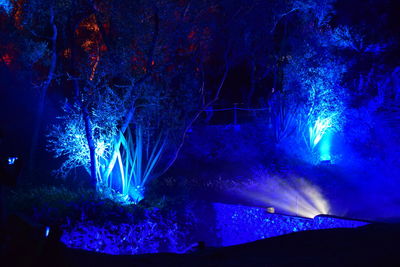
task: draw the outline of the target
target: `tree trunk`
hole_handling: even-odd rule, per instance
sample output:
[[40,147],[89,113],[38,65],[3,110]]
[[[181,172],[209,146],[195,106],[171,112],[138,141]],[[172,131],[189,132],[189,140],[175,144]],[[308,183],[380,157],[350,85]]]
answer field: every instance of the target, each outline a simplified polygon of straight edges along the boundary
[[96,174],[97,166],[96,151],[95,153],[96,147],[94,142],[93,133],[90,117],[86,107],[82,104],[81,109],[82,107],[82,112],[84,120],[85,126],[85,131],[90,153],[90,176],[91,174],[90,184],[92,188],[96,189],[97,181],[97,176]]
[[75,101],[79,106],[81,108],[82,114],[84,120],[86,137],[89,149],[90,161],[90,185],[92,189],[96,190],[97,180],[97,162],[96,155],[95,150],[96,152],[96,147],[93,136],[93,129],[89,113],[86,106],[84,104],[81,99],[80,94],[80,87],[77,79],[74,79],[73,81],[75,92]]
[[[169,161],[164,169],[156,175],[153,176],[160,176],[164,174],[170,169],[177,159],[180,152],[184,144],[187,134],[189,130],[195,122],[196,122],[200,115],[219,99],[219,96],[228,74],[230,68],[227,57],[228,57],[229,48],[228,48],[225,54],[225,69],[222,77],[219,83],[219,85],[213,98],[208,102],[202,106],[198,112],[196,112],[192,119],[189,122],[185,128],[181,137],[181,140],[178,146],[175,150],[172,157]],[[204,88],[200,89],[203,90]],[[204,87],[204,82],[203,85]]]
[[43,114],[47,92],[48,89],[54,77],[54,74],[57,62],[57,57],[56,44],[58,31],[57,33],[57,27],[54,20],[54,12],[52,8],[50,11],[50,25],[52,26],[53,34],[51,38],[50,37],[51,43],[51,48],[52,54],[50,64],[49,72],[46,79],[43,84],[40,88],[39,97],[39,101],[35,121],[34,130],[32,135],[32,139],[30,151],[29,162],[28,166],[29,170],[28,169],[29,174],[32,174],[35,163],[35,156],[37,148],[42,121]]
[[[149,77],[153,70],[154,66],[153,58],[155,49],[159,34],[159,21],[158,10],[154,5],[154,29],[152,41],[148,54],[148,58],[146,66],[146,72],[144,76],[132,84],[131,88],[128,92],[127,98],[130,99],[132,92],[137,86],[145,81]],[[112,155],[109,161],[105,170],[102,174],[102,178],[103,178],[107,181],[116,162],[118,154],[120,149],[121,141],[121,137],[120,135],[116,137],[114,143],[114,147]],[[135,111],[135,101],[132,102],[126,114],[124,122],[120,130],[120,134],[124,134],[133,118]]]

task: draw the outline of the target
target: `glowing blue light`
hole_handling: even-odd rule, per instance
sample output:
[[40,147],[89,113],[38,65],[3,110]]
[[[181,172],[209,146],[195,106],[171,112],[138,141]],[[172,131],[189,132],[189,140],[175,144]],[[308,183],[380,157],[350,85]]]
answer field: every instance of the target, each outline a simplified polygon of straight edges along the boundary
[[135,203],[137,203],[141,201],[144,197],[144,187],[137,185],[139,186],[135,186],[137,187],[131,186],[129,189],[129,195]]
[[314,147],[318,145],[318,144],[330,128],[332,127],[333,119],[337,114],[336,113],[332,113],[329,117],[324,118],[318,117],[319,118],[315,121],[314,125],[309,127],[309,135],[311,148],[314,149]]
[[13,165],[18,158],[19,157],[9,157],[8,160],[8,165]]
[[331,147],[332,137],[332,133],[331,131],[327,131],[323,137],[320,142],[319,148],[320,156],[320,160],[323,161],[327,161],[331,160]]
[[45,237],[48,237],[50,232],[50,227],[48,226],[46,226],[45,233]]

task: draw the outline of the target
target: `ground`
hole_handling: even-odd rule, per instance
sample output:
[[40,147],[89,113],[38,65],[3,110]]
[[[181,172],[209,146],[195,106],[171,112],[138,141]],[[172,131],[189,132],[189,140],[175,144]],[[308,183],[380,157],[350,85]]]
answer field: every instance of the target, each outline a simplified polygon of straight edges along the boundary
[[[399,225],[384,225],[374,224],[354,229],[334,229],[299,232],[283,236],[275,237],[235,246],[219,248],[204,248],[188,254],[178,254],[170,253],[117,256],[67,248],[60,243],[51,239],[45,240],[26,235],[24,239],[14,245],[3,260],[9,266],[117,266],[121,265],[126,266],[397,266],[400,262],[397,249],[400,236],[400,230]],[[20,257],[23,250],[24,257]]]
[[[399,186],[399,167],[384,154],[376,154],[369,152],[361,156],[348,148],[331,164],[316,164],[300,154],[302,150],[294,149],[290,155],[285,145],[276,145],[271,137],[262,132],[263,128],[253,124],[236,127],[223,126],[203,127],[192,131],[176,164],[166,175],[148,185],[145,200],[138,205],[122,206],[76,185],[54,181],[53,186],[37,185],[27,185],[8,189],[9,215],[15,214],[31,225],[39,224],[41,236],[46,225],[64,232],[59,238],[69,247],[113,254],[136,254],[166,252],[182,252],[198,241],[203,241],[208,246],[222,246],[221,238],[213,202],[273,209],[277,213],[312,218],[320,213],[375,222],[398,222],[400,217],[400,198],[396,191]],[[311,228],[296,228],[287,220],[271,219],[270,224],[276,223],[277,233],[283,234]],[[143,260],[152,264],[167,257],[174,261],[184,261],[186,256],[178,256],[173,253],[156,256],[143,256]],[[208,250],[200,259],[210,261],[216,257],[213,250]],[[69,253],[76,253],[82,257],[99,257],[94,254],[68,249]],[[252,239],[242,238],[243,242],[255,240],[264,236],[275,236],[269,233],[257,235]],[[331,249],[338,249],[344,240],[335,239]],[[216,251],[228,251],[223,261],[237,253],[229,249]],[[325,254],[318,259],[319,252],[311,256],[319,260],[330,257]],[[272,257],[272,262],[282,263],[282,259]],[[237,260],[242,263],[252,252]],[[5,231],[2,236],[6,239],[11,237]],[[201,260],[192,255],[187,260]],[[369,249],[376,249],[377,244],[371,244]],[[256,219],[249,221],[249,225],[257,223]],[[295,260],[301,262],[306,259],[300,257]],[[340,250],[344,257],[351,256]],[[79,259],[72,264],[79,266]],[[16,239],[24,240],[24,235]],[[345,236],[347,232],[340,232]]]

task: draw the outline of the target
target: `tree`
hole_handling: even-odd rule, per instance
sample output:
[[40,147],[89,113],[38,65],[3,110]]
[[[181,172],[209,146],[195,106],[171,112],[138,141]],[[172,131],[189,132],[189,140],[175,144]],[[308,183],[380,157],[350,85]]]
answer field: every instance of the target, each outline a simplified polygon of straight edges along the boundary
[[[75,96],[65,108],[66,114],[50,134],[50,148],[57,156],[67,157],[58,173],[67,174],[69,169],[83,165],[91,174],[92,180],[98,189],[112,197],[121,196],[126,200],[136,202],[142,200],[145,183],[161,175],[172,166],[183,144],[187,132],[200,115],[212,102],[216,101],[224,83],[229,68],[228,63],[224,65],[221,79],[213,97],[204,101],[204,93],[213,89],[207,89],[202,71],[206,65],[208,33],[204,36],[207,23],[197,16],[198,11],[205,8],[201,5],[192,7],[189,2],[183,5],[154,0],[151,4],[135,3],[124,5],[116,3],[105,6],[98,5],[80,21],[76,30],[75,52],[71,55],[75,74],[68,77],[74,84]],[[224,63],[229,53],[225,52]],[[135,25],[131,29],[125,25]]]
[[8,0],[1,0],[0,3],[0,8],[1,8],[8,14],[10,13],[13,7],[11,2]]
[[283,26],[282,44],[283,85],[278,97],[280,101],[272,101],[276,124],[277,140],[281,140],[296,128],[298,134],[297,138],[302,137],[310,152],[314,153],[316,147],[327,134],[340,131],[344,125],[345,119],[346,94],[342,84],[343,75],[346,71],[348,66],[340,55],[340,46],[336,39],[338,30],[329,24],[333,13],[333,1],[294,1],[289,11],[280,15],[275,30],[282,30],[277,28],[280,22]]

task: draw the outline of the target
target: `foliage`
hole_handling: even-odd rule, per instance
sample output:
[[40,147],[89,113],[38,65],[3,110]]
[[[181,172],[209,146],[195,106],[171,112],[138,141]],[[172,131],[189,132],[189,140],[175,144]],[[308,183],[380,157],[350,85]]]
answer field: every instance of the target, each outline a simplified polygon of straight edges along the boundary
[[[146,183],[152,179],[158,177],[154,174],[154,170],[158,162],[166,144],[166,138],[159,136],[159,137],[150,151],[144,148],[143,134],[141,126],[136,127],[135,141],[132,137],[130,130],[128,129],[127,133],[128,137],[126,139],[121,132],[120,142],[121,140],[121,147],[119,152],[117,158],[121,188],[121,193],[126,196],[128,196],[135,202],[142,200],[144,196],[144,190]],[[109,184],[112,189],[112,180],[108,181],[109,177],[101,177],[107,180],[101,182],[105,184]]]
[[[180,252],[195,240],[190,236],[197,231],[197,227],[194,207],[187,203],[179,210],[174,206],[169,205],[161,208],[149,207],[142,205],[121,205],[104,198],[96,192],[81,188],[72,190],[61,186],[35,187],[20,188],[16,191],[8,192],[8,210],[18,213],[32,222],[61,228],[63,232],[61,239],[68,247],[72,247],[113,254],[134,254],[156,252]],[[155,206],[152,202],[151,206]]]
[[283,96],[281,92],[277,92],[272,95],[269,105],[270,104],[272,111],[272,117],[274,130],[275,138],[276,143],[280,143],[286,138],[290,136],[296,130],[296,126],[298,126],[296,113],[297,113],[299,106],[294,103],[289,101],[288,97],[291,95],[284,95]]
[[[54,152],[55,157],[64,157],[64,162],[57,171],[60,177],[65,177],[71,169],[82,166],[89,172],[89,148],[87,142],[85,128],[83,119],[81,115],[82,111],[80,106],[76,104],[71,106],[67,101],[63,107],[64,115],[58,118],[59,124],[54,125],[48,135],[48,149]],[[106,88],[105,92],[99,93],[96,100],[97,104],[92,106],[92,121],[94,133],[94,137],[96,146],[96,156],[99,161],[107,159],[110,155],[112,151],[112,142],[118,133],[118,124],[122,118],[122,101],[110,88]]]
[[332,128],[335,131],[339,131],[343,125],[344,121],[342,114],[343,114],[345,104],[344,101],[345,97],[344,90],[340,86],[341,77],[345,70],[344,64],[333,59],[329,52],[319,49],[319,53],[316,51],[309,51],[306,58],[302,57],[294,58],[286,68],[287,74],[287,79],[286,83],[290,83],[291,79],[295,78],[301,93],[304,97],[303,107],[303,114],[306,114],[305,120],[309,137],[307,143],[312,150],[318,143],[328,128]]
[[[21,187],[16,190],[7,192],[7,209],[11,212],[21,214],[38,223],[47,224],[57,224],[64,223],[69,219],[78,220],[81,216],[83,210],[87,210],[84,206],[91,201],[95,203],[102,200],[96,192],[81,188],[79,188],[72,190],[62,186],[46,186],[36,187],[28,186],[26,187]],[[101,220],[102,213],[99,213],[97,218]]]
[[9,14],[11,11],[13,7],[11,1],[7,0],[1,0],[0,2],[0,6],[5,12]]
[[[291,50],[284,68],[283,94],[287,96],[288,105],[297,107],[297,116],[296,121],[298,134],[304,137],[305,142],[311,153],[328,131],[335,132],[341,131],[345,122],[344,113],[346,102],[346,97],[345,90],[341,85],[343,75],[347,69],[346,63],[338,56],[337,51],[338,43],[332,41],[335,31],[328,27],[325,20],[324,24],[317,24],[313,26],[301,29],[300,32],[293,33],[288,40],[291,44]],[[298,19],[304,22],[308,22],[318,15],[311,12],[304,15]]]
[[[60,38],[70,45],[61,51],[64,59],[60,60],[58,69],[61,73],[58,82],[65,87],[72,79],[74,86],[74,98],[68,102],[74,103],[61,119],[60,125],[55,127],[50,135],[50,144],[49,149],[54,151],[57,157],[63,156],[65,160],[60,172],[64,176],[74,167],[83,166],[89,171],[99,190],[110,196],[117,192],[125,196],[130,196],[134,202],[142,198],[145,183],[156,176],[152,171],[160,164],[167,169],[173,161],[175,151],[180,149],[182,137],[201,106],[201,97],[205,94],[203,77],[199,69],[204,67],[211,32],[208,23],[198,16],[196,12],[208,7],[202,3],[188,5],[181,3],[168,3],[164,1],[111,3],[91,3],[78,12],[74,8],[74,1],[54,5],[55,15],[70,14],[76,28],[70,29],[63,24],[64,19],[56,15],[57,26],[64,30]],[[33,1],[31,9],[41,11],[34,16],[27,15],[26,20],[33,20],[38,16],[48,16],[40,2]],[[133,27],[126,27],[127,23]]]
[[77,222],[70,225],[63,225],[64,233],[60,240],[69,247],[111,254],[132,254],[155,253],[163,251],[174,252],[183,251],[187,245],[186,234],[182,228],[178,226],[173,214],[163,215],[158,211],[145,211],[141,219],[134,224],[107,222],[103,224],[97,224],[91,221]]
[[[96,172],[98,189],[111,198],[124,196],[127,201],[139,202],[143,197],[145,184],[150,180],[156,177],[155,168],[166,164],[167,158],[160,162],[161,156],[169,156],[163,150],[173,150],[178,136],[182,131],[192,111],[195,107],[195,99],[193,81],[189,85],[187,80],[182,79],[181,83],[173,83],[174,88],[169,89],[170,84],[159,82],[154,84],[154,88],[150,83],[144,83],[133,90],[129,85],[122,89],[117,86],[112,89],[108,86],[100,85],[104,81],[97,79],[89,83],[90,87],[83,89],[83,104],[90,107],[89,114],[93,132],[93,136],[97,166]],[[54,126],[49,135],[49,144],[48,149],[54,152],[56,157],[61,157],[65,160],[58,172],[61,176],[65,177],[71,169],[82,166],[90,173],[90,150],[88,145],[82,106],[78,104],[70,105],[67,101],[64,108],[65,115],[59,118],[60,123]],[[122,126],[126,120],[126,110],[133,105],[133,116],[124,130]],[[130,129],[135,133],[133,138]],[[98,72],[103,73],[102,67]],[[158,91],[156,86],[161,87]]]
[[362,51],[363,49],[364,43],[363,36],[358,32],[351,28],[347,26],[339,26],[335,28],[334,28],[332,33],[331,36],[331,40],[329,40],[335,44],[335,46],[343,48],[348,48],[352,49],[356,51]]

